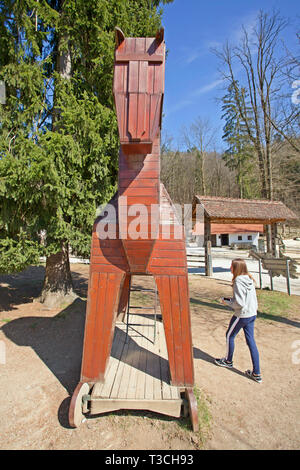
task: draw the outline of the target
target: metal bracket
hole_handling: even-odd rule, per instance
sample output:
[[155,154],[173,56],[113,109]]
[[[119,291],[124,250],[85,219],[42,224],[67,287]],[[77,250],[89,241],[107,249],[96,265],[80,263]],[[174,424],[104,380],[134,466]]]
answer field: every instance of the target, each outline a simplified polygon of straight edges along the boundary
[[92,398],[90,394],[86,394],[88,395],[83,395],[82,398],[82,403],[84,404],[92,400]]

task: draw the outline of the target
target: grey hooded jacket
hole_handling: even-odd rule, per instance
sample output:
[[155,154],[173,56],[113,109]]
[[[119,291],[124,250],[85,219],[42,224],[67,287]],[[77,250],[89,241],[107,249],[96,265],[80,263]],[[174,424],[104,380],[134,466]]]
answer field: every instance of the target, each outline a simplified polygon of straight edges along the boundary
[[257,315],[257,300],[255,288],[253,281],[248,275],[241,275],[236,277],[233,288],[234,295],[229,302],[225,303],[234,309],[234,315],[241,318],[245,318]]

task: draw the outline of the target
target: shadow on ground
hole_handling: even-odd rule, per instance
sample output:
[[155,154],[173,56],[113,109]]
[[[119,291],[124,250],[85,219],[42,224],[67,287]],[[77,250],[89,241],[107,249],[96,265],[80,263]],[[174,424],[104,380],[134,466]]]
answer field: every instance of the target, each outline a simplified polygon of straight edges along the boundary
[[[7,311],[16,309],[16,306],[22,304],[29,303],[38,298],[41,292],[45,275],[45,266],[31,266],[19,273],[6,275],[0,275],[0,302],[0,311]],[[88,281],[87,277],[77,272],[72,270],[72,276],[75,292],[80,297],[87,297]]]
[[[11,321],[7,323],[1,328],[7,338],[11,341],[19,346],[31,347],[47,367],[56,377],[68,392],[70,396],[63,400],[58,411],[58,418],[61,425],[65,427],[69,427],[68,420],[68,413],[71,397],[80,379],[80,371],[81,367],[86,309],[86,301],[78,298],[54,317],[37,317],[33,316],[20,318]],[[162,358],[142,347],[138,347],[135,343],[134,349],[140,348],[139,357],[139,366],[140,370],[145,370],[146,365],[149,361],[154,364],[165,362],[162,366],[166,370],[168,370],[168,361]],[[118,333],[118,338],[125,348],[126,332],[116,326],[115,333]],[[126,346],[130,350],[135,340],[128,336]],[[151,375],[156,378],[160,378],[160,371],[153,368]],[[129,364],[131,363],[131,359],[130,355],[126,355],[121,358]],[[116,355],[116,351],[112,348],[112,356],[119,359],[120,357]],[[169,374],[166,380],[170,381]]]
[[[188,273],[191,274],[201,274],[205,275],[205,268],[203,267],[199,267],[201,268],[196,267],[194,268],[190,267],[189,269],[188,267]],[[229,268],[217,267],[214,266],[213,269],[213,273],[228,272],[230,272],[230,270]]]
[[290,319],[279,315],[275,315],[258,311],[258,318],[262,318],[263,319],[272,321],[282,323],[298,328],[300,328],[300,322],[294,320],[290,320]]
[[0,299],[0,310],[7,311],[15,309],[17,304],[18,305],[31,302],[38,297],[42,289],[45,272],[45,267],[41,266],[30,266],[29,268],[19,273],[0,276]]
[[11,321],[7,323],[1,328],[7,338],[19,346],[27,346],[31,347],[66,389],[70,394],[77,384],[80,372],[84,329],[86,302],[78,297],[72,304],[63,309],[60,313],[53,317],[39,317],[35,316],[19,318]]
[[[213,357],[207,353],[203,351],[198,348],[194,347],[193,350],[193,356],[195,360],[199,359],[206,362],[211,363],[213,366],[218,367],[215,363],[215,357]],[[227,370],[229,370],[229,371],[245,377],[245,374],[237,369],[233,367]]]
[[[257,317],[263,319],[275,322],[282,323],[298,328],[300,328],[300,322],[278,315],[271,314],[258,311]],[[230,307],[224,306],[218,303],[208,302],[199,299],[191,298],[190,299],[190,303],[193,304],[206,307],[211,308],[218,310],[220,310],[231,311],[233,315],[235,313],[234,312]]]

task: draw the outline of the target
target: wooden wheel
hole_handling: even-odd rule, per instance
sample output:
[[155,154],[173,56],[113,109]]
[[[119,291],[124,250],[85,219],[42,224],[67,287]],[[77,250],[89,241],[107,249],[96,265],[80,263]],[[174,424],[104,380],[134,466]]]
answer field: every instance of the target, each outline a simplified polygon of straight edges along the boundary
[[82,399],[83,395],[85,395],[89,393],[90,388],[88,384],[86,383],[79,382],[73,394],[70,405],[69,412],[69,422],[70,426],[74,427],[78,427],[81,423],[84,416],[82,411],[83,409],[82,403]]
[[186,397],[188,401],[189,411],[190,417],[192,424],[193,431],[196,432],[199,430],[198,412],[197,401],[194,394],[192,389],[190,388],[186,388],[185,391]]

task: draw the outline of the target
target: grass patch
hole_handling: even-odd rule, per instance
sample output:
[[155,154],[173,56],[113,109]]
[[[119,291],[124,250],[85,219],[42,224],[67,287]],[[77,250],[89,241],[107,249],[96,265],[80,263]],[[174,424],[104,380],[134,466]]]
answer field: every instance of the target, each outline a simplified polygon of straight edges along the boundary
[[184,431],[190,434],[190,438],[194,444],[197,449],[201,449],[204,445],[210,434],[211,424],[211,415],[208,404],[209,402],[208,398],[206,397],[201,389],[194,385],[193,391],[197,402],[198,411],[199,431],[196,433],[193,432],[190,417],[181,418],[178,423],[179,427]]
[[287,317],[292,314],[296,314],[300,309],[300,299],[295,296],[290,296],[287,294],[280,292],[262,290],[257,292],[258,302],[259,307],[258,308],[260,316],[282,316]]

